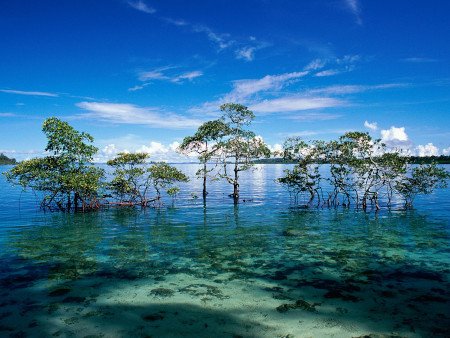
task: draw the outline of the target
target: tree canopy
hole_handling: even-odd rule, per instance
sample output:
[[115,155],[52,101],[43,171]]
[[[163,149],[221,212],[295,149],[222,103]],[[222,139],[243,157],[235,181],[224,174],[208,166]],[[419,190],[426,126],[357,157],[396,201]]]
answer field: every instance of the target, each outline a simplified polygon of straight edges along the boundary
[[196,153],[200,162],[202,164],[202,168],[197,171],[196,176],[203,178],[203,198],[206,198],[207,192],[206,185],[208,174],[214,171],[214,167],[208,169],[208,162],[218,155],[220,149],[217,143],[230,132],[229,127],[221,120],[214,120],[212,121],[207,121],[200,126],[194,135],[185,137],[179,147],[179,151],[184,154]]
[[42,129],[47,138],[47,145],[45,149],[50,155],[23,161],[6,173],[7,179],[11,182],[20,185],[24,188],[29,188],[44,193],[41,205],[46,208],[56,208],[67,211],[81,206],[82,210],[99,208],[98,194],[102,185],[101,181],[105,172],[100,168],[93,166],[93,157],[97,151],[96,147],[92,145],[93,137],[86,133],[77,131],[67,123],[54,117],[45,120]]
[[[247,170],[254,166],[254,160],[263,157],[269,157],[271,153],[268,147],[261,138],[256,136],[254,132],[247,129],[255,117],[254,113],[245,106],[233,103],[228,103],[220,106],[220,110],[223,112],[222,119],[228,127],[228,133],[222,138],[218,144],[222,160],[222,169],[218,175],[229,183],[233,185],[233,193],[231,194],[236,204],[239,200],[239,172]],[[230,164],[232,166],[231,173],[229,168]]]
[[[369,133],[353,131],[327,142],[320,140],[306,141],[298,137],[291,137],[285,141],[282,153],[284,161],[296,164],[292,168],[284,170],[284,177],[277,178],[279,183],[286,186],[297,203],[299,196],[306,196],[306,206],[335,207],[342,206],[348,208],[353,205],[364,210],[370,207],[378,210],[384,202],[390,208],[394,201],[401,199],[405,208],[411,208],[417,195],[432,193],[435,189],[447,187],[450,173],[429,158],[429,163],[414,164],[414,158],[405,156],[400,150],[389,149],[378,139],[372,138]],[[9,182],[36,191],[42,195],[41,207],[53,210],[72,211],[97,209],[104,205],[139,206],[161,205],[163,190],[174,200],[181,189],[176,184],[189,181],[189,177],[174,166],[164,162],[153,163],[149,161],[149,154],[141,152],[133,153],[119,153],[106,163],[112,170],[107,178],[103,169],[93,163],[97,148],[93,145],[94,139],[90,134],[78,131],[66,122],[53,117],[45,120],[41,128],[47,139],[45,155],[20,162],[4,174]],[[185,137],[178,150],[184,154],[196,154],[201,165],[196,176],[203,178],[203,197],[207,198],[206,183],[208,177],[222,179],[232,185],[234,203],[238,203],[240,195],[240,172],[251,169],[257,159],[271,157],[271,151],[260,136],[249,128],[256,115],[246,106],[234,103],[227,103],[220,106],[221,118],[203,123],[193,135]],[[13,160],[0,153],[0,163]]]
[[[287,187],[293,194],[296,200],[299,194],[308,193],[308,207],[315,199],[319,206],[327,206],[336,207],[340,205],[348,208],[352,204],[365,210],[371,204],[376,210],[380,209],[380,197],[384,197],[389,208],[392,204],[394,195],[398,195],[403,201],[406,208],[412,207],[412,202],[417,194],[430,194],[434,189],[446,187],[450,174],[435,163],[412,166],[408,157],[403,156],[402,151],[393,151],[387,148],[380,140],[372,138],[368,133],[356,132],[348,132],[337,139],[328,142],[318,141],[306,142],[300,138],[291,138],[286,141],[284,148],[284,157],[289,160],[297,160],[295,168],[285,170],[285,176],[277,180]],[[319,172],[320,163],[327,163],[329,170],[329,175],[324,175]]]

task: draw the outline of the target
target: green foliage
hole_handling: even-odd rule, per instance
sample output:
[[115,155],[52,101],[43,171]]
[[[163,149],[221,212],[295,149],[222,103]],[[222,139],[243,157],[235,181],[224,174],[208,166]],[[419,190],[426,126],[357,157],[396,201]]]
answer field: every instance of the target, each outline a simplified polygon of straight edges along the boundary
[[15,159],[14,158],[10,158],[5,155],[2,153],[0,153],[0,165],[13,165],[17,163]]
[[232,103],[221,104],[220,109],[223,114],[222,118],[229,121],[229,126],[239,132],[241,130],[243,125],[249,125],[254,120],[255,116],[253,112],[249,110],[246,106],[240,104]]
[[157,194],[157,198],[160,199],[162,189],[168,188],[170,189],[174,183],[179,182],[188,182],[189,178],[182,172],[176,168],[164,162],[160,162],[152,165],[148,170],[152,182]]
[[215,120],[211,121],[208,121],[201,125],[193,136],[189,136],[184,138],[181,145],[179,147],[179,151],[184,154],[197,153],[199,161],[204,165],[196,173],[197,177],[203,178],[203,197],[205,198],[207,194],[206,185],[206,181],[209,174],[214,171],[215,167],[209,168],[207,166],[208,161],[212,160],[219,150],[217,142],[222,138],[229,133],[229,128],[222,120]]
[[180,190],[180,188],[175,186],[168,188],[166,192],[172,199],[172,202],[174,202],[176,197]]
[[[227,103],[219,107],[223,114],[222,119],[228,127],[228,133],[219,141],[217,146],[220,150],[223,166],[223,170],[218,174],[229,183],[233,185],[233,197],[236,204],[239,198],[239,172],[250,169],[254,164],[254,160],[263,157],[270,157],[271,153],[269,149],[262,139],[257,137],[255,133],[244,128],[250,125],[254,118],[253,112],[243,105],[232,103]],[[233,173],[230,173],[228,167],[231,163]]]
[[146,176],[147,171],[144,165],[149,156],[147,153],[119,153],[115,158],[107,162],[108,165],[114,168],[113,179],[108,183],[108,187],[112,194],[118,198],[121,203],[139,204],[144,206],[148,203],[147,192],[150,186],[149,180]]
[[[159,163],[155,163],[150,166],[146,163],[149,155],[145,153],[119,153],[117,157],[107,162],[107,164],[115,168],[113,175],[113,179],[108,183],[108,187],[112,194],[119,200],[119,204],[128,205],[140,205],[145,207],[151,202],[159,201],[161,198],[161,190],[167,188],[167,193],[174,199],[179,191],[178,187],[172,185],[177,182],[185,182],[189,180],[187,176],[175,167],[163,162]],[[150,198],[149,196],[152,186],[156,192],[156,198]]]
[[[296,160],[298,164],[291,170],[285,170],[285,176],[277,180],[297,196],[303,193],[309,193],[309,198],[308,206],[316,196],[319,204],[336,207],[341,204],[348,208],[352,203],[365,210],[369,204],[379,209],[380,196],[386,197],[388,208],[392,203],[394,195],[399,195],[405,200],[405,207],[412,207],[412,201],[416,195],[430,193],[436,188],[446,186],[449,173],[433,164],[427,166],[421,165],[415,168],[411,167],[408,157],[403,156],[401,151],[389,151],[381,141],[372,139],[368,133],[356,132],[348,132],[338,139],[327,142],[320,141],[306,142],[299,138],[291,138],[286,141],[284,147],[284,159],[289,160]],[[324,179],[320,175],[318,169],[320,162],[329,164],[330,175]],[[323,192],[322,185],[326,181],[332,189],[327,190],[326,197]]]
[[64,157],[74,165],[82,165],[87,162],[92,162],[94,156],[98,150],[96,147],[91,144],[94,140],[90,134],[83,132],[79,132],[76,130],[66,122],[60,120],[57,118],[53,117],[45,120],[42,129],[47,138],[47,145],[45,150],[51,153],[55,156]]
[[43,129],[48,141],[45,150],[52,154],[42,158],[35,158],[21,162],[5,174],[8,180],[25,188],[29,188],[43,193],[42,207],[47,208],[57,207],[61,210],[69,211],[73,208],[78,209],[80,201],[82,210],[98,208],[98,193],[102,185],[101,181],[105,171],[92,165],[93,157],[98,149],[91,144],[93,140],[92,136],[86,133],[80,133],[67,123],[55,118],[48,118],[43,125]]
[[396,182],[395,188],[404,199],[406,207],[410,208],[415,198],[418,194],[430,194],[437,188],[446,188],[448,185],[448,181],[450,178],[450,172],[448,172],[443,168],[439,167],[435,162],[430,164],[422,164],[412,169],[409,176],[404,176]]

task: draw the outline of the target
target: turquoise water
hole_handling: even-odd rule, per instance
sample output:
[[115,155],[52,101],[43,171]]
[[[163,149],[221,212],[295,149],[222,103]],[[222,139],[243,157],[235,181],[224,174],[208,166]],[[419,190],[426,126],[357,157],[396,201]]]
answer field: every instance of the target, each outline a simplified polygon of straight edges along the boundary
[[[194,179],[182,187],[182,192],[173,206],[169,198],[161,209],[112,208],[101,212],[84,214],[45,213],[37,209],[38,197],[0,181],[0,336],[61,337],[305,337],[358,337],[373,334],[404,337],[449,336],[450,318],[450,190],[442,190],[416,200],[416,210],[404,212],[399,210],[363,213],[352,210],[306,210],[293,207],[285,190],[273,181],[282,174],[283,165],[260,165],[257,170],[242,176],[242,198],[246,200],[235,207],[228,195],[232,188],[224,183],[211,183],[207,205],[191,196],[192,191],[201,196],[201,181]],[[193,176],[197,168],[193,165],[179,165],[183,170]]]

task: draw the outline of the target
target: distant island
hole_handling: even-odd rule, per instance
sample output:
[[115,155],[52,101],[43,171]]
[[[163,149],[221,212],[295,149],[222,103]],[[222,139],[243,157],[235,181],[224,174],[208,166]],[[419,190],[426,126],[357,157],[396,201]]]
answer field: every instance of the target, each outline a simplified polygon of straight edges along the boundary
[[17,164],[17,163],[16,159],[7,157],[7,156],[2,153],[0,155],[0,165],[8,165]]
[[[421,157],[417,156],[412,156],[406,157],[409,159],[409,163],[414,164],[428,164],[432,163],[443,164],[450,164],[450,156],[443,155],[439,156],[425,156]],[[289,160],[282,158],[266,158],[268,159],[262,158],[264,159],[257,159],[251,162],[255,164],[295,164],[299,162],[294,160]]]

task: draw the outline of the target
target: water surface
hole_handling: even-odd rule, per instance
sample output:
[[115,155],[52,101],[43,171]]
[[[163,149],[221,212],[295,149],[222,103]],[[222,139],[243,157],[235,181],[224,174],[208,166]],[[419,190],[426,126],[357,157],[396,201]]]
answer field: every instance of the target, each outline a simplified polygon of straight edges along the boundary
[[[169,198],[163,207],[146,209],[112,208],[99,212],[82,214],[46,213],[38,209],[38,197],[9,185],[0,177],[0,336],[123,337],[128,336],[259,337],[352,337],[380,334],[404,337],[448,336],[450,324],[450,279],[450,194],[447,189],[417,199],[415,211],[396,210],[364,213],[353,210],[298,209],[292,206],[287,192],[273,180],[287,167],[282,165],[260,165],[257,170],[242,176],[242,202],[236,207],[228,196],[231,186],[218,182],[211,184],[207,204],[192,197],[191,192],[201,196],[201,181],[194,179],[182,187],[182,192],[173,206]],[[197,168],[193,165],[180,165],[181,169],[193,176]]]

